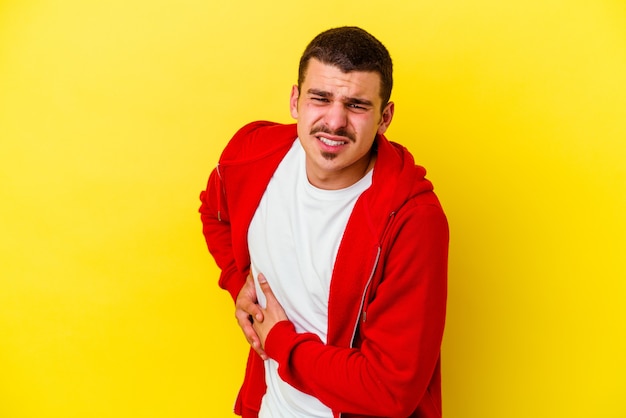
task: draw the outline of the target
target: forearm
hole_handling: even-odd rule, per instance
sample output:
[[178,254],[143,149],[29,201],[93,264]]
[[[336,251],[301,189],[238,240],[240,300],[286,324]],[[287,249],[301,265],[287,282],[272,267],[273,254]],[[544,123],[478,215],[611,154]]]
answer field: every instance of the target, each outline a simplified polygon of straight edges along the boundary
[[319,399],[336,411],[385,416],[407,416],[416,408],[430,383],[438,362],[445,318],[445,297],[440,290],[439,295],[431,294],[433,303],[425,305],[422,309],[415,309],[414,300],[396,300],[396,305],[390,305],[385,297],[370,307],[367,323],[361,325],[359,332],[360,343],[357,348],[345,348],[325,345],[316,334],[298,334],[292,324],[287,321],[279,322],[270,332],[266,340],[265,352],[279,363],[279,373],[284,380],[298,389]]
[[[270,333],[265,348],[267,354],[278,361],[280,377],[296,388],[317,398],[336,411],[382,416],[405,417],[411,414],[420,402],[431,380],[439,358],[438,344],[433,344],[433,348],[427,354],[424,350],[416,349],[406,353],[398,352],[393,357],[382,353],[373,347],[343,348],[324,345],[314,334],[296,334],[290,322],[280,322]],[[401,357],[413,359],[409,362],[397,361]]]
[[[439,359],[445,321],[447,289],[447,226],[443,217],[438,212],[434,216],[420,217],[421,221],[404,223],[396,236],[395,245],[386,252],[382,270],[377,275],[379,282],[363,308],[368,316],[360,318],[355,348],[326,346],[315,334],[298,334],[288,321],[276,325],[266,339],[266,353],[279,363],[279,373],[283,379],[302,391],[316,397],[336,411],[386,416],[407,416],[416,409],[434,377]],[[357,319],[341,318],[342,322],[350,322]],[[415,241],[417,235],[423,239]]]

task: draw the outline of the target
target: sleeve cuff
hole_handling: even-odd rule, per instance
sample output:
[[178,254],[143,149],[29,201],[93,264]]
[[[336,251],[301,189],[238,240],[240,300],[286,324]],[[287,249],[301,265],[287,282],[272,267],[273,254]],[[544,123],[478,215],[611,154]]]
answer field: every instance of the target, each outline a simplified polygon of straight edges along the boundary
[[295,327],[290,321],[286,320],[276,323],[270,331],[266,339],[264,350],[268,356],[280,364],[286,360],[293,344],[289,341],[294,341],[297,334]]

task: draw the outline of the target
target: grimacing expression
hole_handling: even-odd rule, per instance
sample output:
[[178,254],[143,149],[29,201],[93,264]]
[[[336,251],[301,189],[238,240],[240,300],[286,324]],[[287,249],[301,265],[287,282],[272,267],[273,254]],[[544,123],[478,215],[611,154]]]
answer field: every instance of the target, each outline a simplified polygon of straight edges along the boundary
[[298,135],[306,154],[306,167],[309,180],[314,186],[324,189],[338,189],[348,187],[360,179],[372,164],[371,150],[376,134],[383,134],[387,129],[393,117],[394,105],[391,101],[381,110],[382,100],[380,96],[380,75],[375,72],[355,71],[344,73],[337,67],[325,64],[313,58],[309,62],[304,80],[300,88],[293,86],[290,99],[291,114],[297,121]]

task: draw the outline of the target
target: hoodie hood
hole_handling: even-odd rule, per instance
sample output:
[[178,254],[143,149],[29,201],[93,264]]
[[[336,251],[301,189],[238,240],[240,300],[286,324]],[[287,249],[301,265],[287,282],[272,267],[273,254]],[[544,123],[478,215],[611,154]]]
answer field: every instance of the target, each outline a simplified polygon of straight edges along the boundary
[[[381,214],[392,215],[397,212],[410,200],[421,194],[433,191],[433,184],[425,177],[426,171],[423,167],[416,165],[413,156],[404,146],[387,140],[384,135],[378,135],[375,144],[377,148],[378,158],[373,174],[372,187],[362,194],[362,198],[365,199],[370,213],[371,226],[375,235],[381,238],[387,223],[387,216],[380,216]],[[378,162],[384,160],[384,164]]]
[[[426,171],[423,167],[416,165],[413,156],[404,146],[390,141],[383,135],[377,135],[374,145],[378,156],[374,169],[371,187],[361,195],[360,200],[364,200],[367,221],[375,240],[380,241],[389,218],[411,199],[419,195],[433,190],[433,184],[425,178]],[[250,180],[249,169],[255,169],[254,183],[269,181],[278,164],[297,138],[297,124],[282,124],[266,121],[257,121],[242,127],[236,134],[220,158],[219,165],[220,174],[229,170],[230,167],[240,167],[234,171],[240,174],[230,174],[230,180],[244,187]],[[239,196],[226,196],[231,211],[240,207]],[[274,159],[274,164],[256,164],[266,159]]]

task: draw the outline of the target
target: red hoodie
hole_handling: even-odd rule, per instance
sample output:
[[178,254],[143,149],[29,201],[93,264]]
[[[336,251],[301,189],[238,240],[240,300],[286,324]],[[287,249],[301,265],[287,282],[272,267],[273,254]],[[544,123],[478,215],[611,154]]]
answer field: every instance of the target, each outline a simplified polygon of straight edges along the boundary
[[[291,321],[279,322],[266,338],[265,352],[278,363],[281,378],[299,390],[315,397],[332,409],[335,417],[404,417],[441,418],[440,347],[444,330],[447,284],[448,225],[443,211],[423,168],[415,165],[413,158],[405,148],[379,135],[374,143],[378,154],[373,173],[372,185],[359,198],[350,217],[337,254],[329,291],[327,345],[312,333],[297,334]],[[235,300],[246,279],[250,266],[247,238],[248,228],[270,178],[297,137],[296,125],[284,125],[263,121],[249,124],[236,133],[222,154],[218,166],[211,174],[206,191],[202,191],[200,212],[207,245],[221,271],[219,283]],[[235,406],[235,412],[246,417],[256,417],[265,391],[264,363],[251,349],[244,381]]]

